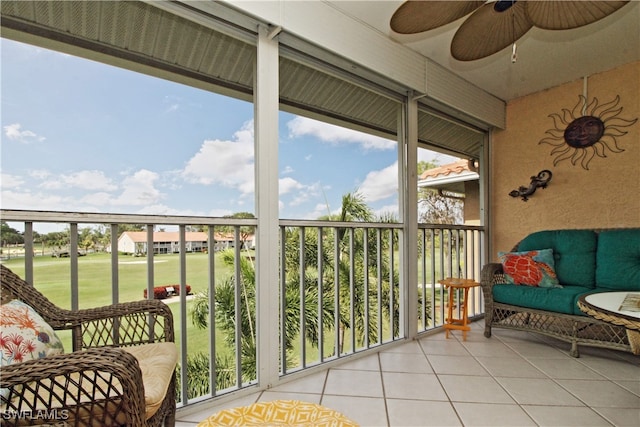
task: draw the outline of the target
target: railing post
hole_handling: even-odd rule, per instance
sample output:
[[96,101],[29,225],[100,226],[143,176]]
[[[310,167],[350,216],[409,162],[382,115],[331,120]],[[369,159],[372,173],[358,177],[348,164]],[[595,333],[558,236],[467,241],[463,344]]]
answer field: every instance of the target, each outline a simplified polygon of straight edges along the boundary
[[257,49],[254,91],[255,179],[255,193],[257,221],[256,262],[257,269],[256,274],[257,340],[257,365],[259,387],[266,388],[279,382],[279,343],[278,334],[279,330],[278,289],[279,281],[278,224],[278,145],[279,141],[278,126],[279,100],[279,46],[277,36],[268,26],[260,25],[258,29]]
[[400,246],[401,250],[400,263],[405,268],[401,269],[400,298],[401,314],[400,325],[400,335],[410,339],[416,336],[418,328],[418,320],[416,316],[418,301],[417,288],[418,268],[417,263],[418,255],[417,251],[418,221],[417,207],[418,203],[417,189],[418,137],[418,102],[412,92],[407,97],[405,113],[400,121],[401,134],[399,138],[399,164],[402,170],[400,175],[403,190],[400,196],[401,217],[404,225]]

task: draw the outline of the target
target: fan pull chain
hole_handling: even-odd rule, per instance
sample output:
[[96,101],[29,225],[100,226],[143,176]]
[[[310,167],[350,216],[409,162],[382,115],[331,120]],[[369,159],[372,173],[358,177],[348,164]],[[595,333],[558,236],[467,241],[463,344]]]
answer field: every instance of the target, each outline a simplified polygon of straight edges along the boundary
[[513,9],[513,5],[515,4],[515,1],[512,1],[511,16],[512,14],[512,38],[514,39],[512,47],[512,51],[511,60],[512,63],[516,63],[517,59],[517,49],[515,33],[515,26],[516,22],[515,13]]

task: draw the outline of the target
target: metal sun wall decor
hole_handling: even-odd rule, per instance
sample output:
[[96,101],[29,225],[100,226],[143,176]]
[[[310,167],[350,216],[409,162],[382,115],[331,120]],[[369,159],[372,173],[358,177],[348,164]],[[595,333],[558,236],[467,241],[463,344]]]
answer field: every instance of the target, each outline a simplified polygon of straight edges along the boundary
[[620,102],[619,94],[612,102],[599,104],[596,97],[588,104],[585,96],[579,95],[579,101],[572,110],[562,109],[562,114],[554,113],[548,116],[554,120],[554,128],[550,129],[545,132],[548,136],[539,141],[539,144],[548,144],[554,147],[551,152],[551,156],[556,156],[553,162],[554,166],[563,161],[569,159],[574,166],[579,162],[585,170],[589,170],[589,164],[595,155],[603,158],[607,157],[607,151],[613,153],[620,153],[625,150],[618,146],[617,138],[628,134],[622,128],[629,127],[636,123],[638,119],[625,119],[619,116],[624,108],[618,106]]
[[538,188],[546,188],[552,177],[552,172],[548,170],[542,170],[535,176],[531,176],[531,181],[528,187],[526,186],[521,186],[516,190],[511,191],[509,194],[512,197],[521,197],[523,201],[527,201],[529,196],[533,195]]

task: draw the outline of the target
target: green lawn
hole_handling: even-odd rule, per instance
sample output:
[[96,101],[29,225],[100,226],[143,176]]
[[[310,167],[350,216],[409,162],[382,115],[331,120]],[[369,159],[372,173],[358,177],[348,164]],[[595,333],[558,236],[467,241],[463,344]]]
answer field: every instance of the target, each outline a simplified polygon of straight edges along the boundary
[[[90,254],[78,258],[79,292],[79,307],[84,308],[96,307],[112,304],[111,287],[111,256],[107,254]],[[64,308],[71,308],[70,285],[70,258],[34,257],[34,280],[36,288],[57,305]],[[146,259],[120,255],[118,268],[119,282],[119,302],[133,301],[142,299],[147,280]],[[191,287],[193,294],[207,290],[208,285],[208,254],[193,253],[186,256],[187,282]],[[154,270],[155,286],[179,284],[179,256],[172,254],[154,256]],[[210,330],[197,329],[191,322],[187,312],[187,354],[201,351],[207,353],[210,339]],[[178,302],[166,301],[173,310],[177,345],[182,339],[180,328],[180,307]],[[226,347],[223,332],[216,328],[217,354],[233,356],[233,349]],[[232,274],[232,268],[222,263],[216,253],[216,278],[218,282]],[[24,260],[17,258],[2,262],[17,274],[24,278]],[[334,334],[332,330],[326,330],[324,352],[326,358],[334,352]],[[307,363],[315,363],[318,359],[318,349],[307,342],[306,349]],[[71,334],[59,334],[67,350],[71,348]],[[300,354],[300,339],[294,338],[294,354]],[[350,330],[345,332],[345,349],[350,348]],[[387,318],[383,321],[385,335],[389,334]],[[299,364],[299,355],[294,362],[294,366]],[[188,300],[187,309],[192,304]]]
[[[92,254],[78,258],[79,294],[79,308],[89,308],[112,304],[111,287],[111,256],[107,254]],[[71,308],[70,277],[70,258],[35,257],[34,262],[34,286],[56,305],[65,308]],[[146,286],[146,258],[120,256],[118,272],[119,280],[119,302],[133,301],[143,299]],[[191,286],[193,294],[207,290],[208,285],[208,254],[187,254],[187,283]],[[179,284],[179,255],[155,255],[154,260],[154,270],[155,286]],[[208,352],[210,330],[197,329],[192,324],[187,313],[187,333],[188,353],[199,351]],[[181,343],[180,326],[180,308],[178,302],[168,302],[173,311],[177,345]],[[20,276],[24,277],[24,259],[10,259],[2,263]],[[216,254],[216,280],[220,280],[232,273],[232,269],[220,262]],[[225,346],[222,331],[216,330],[217,352],[223,354],[233,351]],[[70,333],[60,333],[65,349],[71,349],[71,340]]]

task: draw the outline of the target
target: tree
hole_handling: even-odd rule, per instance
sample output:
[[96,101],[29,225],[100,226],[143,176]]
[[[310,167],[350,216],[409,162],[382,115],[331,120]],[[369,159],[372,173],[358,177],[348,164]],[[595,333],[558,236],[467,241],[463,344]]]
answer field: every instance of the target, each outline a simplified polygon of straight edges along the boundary
[[[435,189],[422,187],[418,191],[418,202],[419,216],[418,220],[420,223],[433,224],[463,224],[463,211],[464,203],[462,199],[444,196]],[[422,161],[418,163],[418,174],[420,175],[429,169],[439,166],[437,162],[428,162]]]
[[[399,291],[397,286],[399,274],[395,269],[392,279],[389,258],[369,255],[369,264],[365,265],[365,244],[369,254],[388,253],[396,249],[399,239],[396,231],[356,228],[352,233],[349,228],[339,227],[319,233],[318,229],[306,227],[303,234],[298,227],[285,230],[285,245],[284,328],[284,341],[287,357],[293,357],[294,339],[302,334],[314,347],[318,347],[322,329],[335,330],[339,328],[339,342],[333,353],[343,353],[345,331],[350,328],[360,346],[367,341],[376,341],[382,332],[378,330],[379,316],[383,315],[392,322],[392,333],[396,336],[399,330]],[[241,351],[243,381],[253,381],[256,369],[255,304],[256,281],[254,266],[246,256],[236,260],[234,251],[226,251],[221,254],[223,262],[232,265],[238,261],[241,273],[240,283],[236,283],[236,277],[230,277],[215,286],[215,309],[216,325],[223,330],[229,346],[233,349],[238,343]],[[367,222],[377,220],[359,192],[344,194],[340,213],[329,218],[338,221]],[[201,328],[207,328],[209,312],[209,298],[206,292],[196,296],[190,313],[193,324]],[[221,359],[216,366],[217,388],[222,387],[222,378],[228,378],[228,372],[235,372],[232,365],[225,365]],[[241,343],[235,342],[236,315],[236,286],[240,286],[240,319]],[[342,301],[354,300],[354,314],[353,319],[348,304],[341,304],[336,326],[335,302],[337,297]],[[319,256],[326,267],[321,273],[317,268]],[[300,247],[304,255],[304,270],[300,268]],[[365,295],[365,276],[370,284],[369,293]],[[396,221],[391,215],[385,215],[384,221]],[[336,273],[332,267],[336,264],[339,284],[335,283]],[[376,312],[379,305],[383,307],[383,313]],[[305,317],[301,323],[302,312]],[[334,250],[337,244],[338,252]]]
[[24,244],[24,237],[22,233],[15,229],[9,226],[5,221],[0,221],[0,239],[3,246],[7,245],[11,245]]
[[[246,243],[250,236],[252,236],[255,232],[255,227],[251,226],[240,226],[239,229],[240,236],[240,241],[242,242],[244,247],[246,247]],[[238,212],[231,215],[224,216],[224,218],[243,219],[253,219],[255,218],[254,214],[247,212]],[[218,226],[217,229],[222,232],[231,233],[235,232],[235,226]]]

